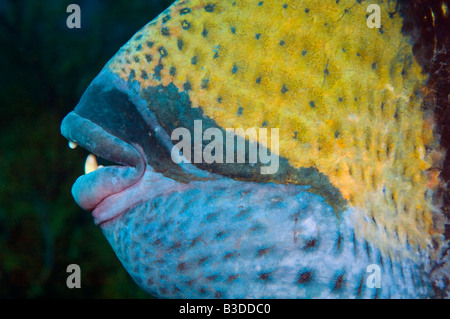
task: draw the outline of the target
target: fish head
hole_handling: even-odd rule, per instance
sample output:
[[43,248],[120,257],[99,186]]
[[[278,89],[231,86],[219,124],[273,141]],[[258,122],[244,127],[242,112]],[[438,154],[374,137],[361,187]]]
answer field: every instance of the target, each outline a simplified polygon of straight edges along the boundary
[[[103,167],[81,177],[73,184],[72,195],[81,207],[92,212],[122,263],[139,285],[151,293],[161,296],[278,297],[381,296],[361,287],[367,265],[380,264],[386,288],[379,293],[383,296],[414,296],[428,293],[428,284],[412,283],[405,278],[421,277],[433,233],[433,192],[436,188],[435,175],[430,178],[429,170],[439,159],[439,146],[435,135],[432,115],[423,111],[421,90],[427,78],[414,56],[410,40],[402,34],[402,18],[393,13],[381,29],[368,29],[366,7],[359,1],[332,1],[319,7],[315,1],[178,1],[133,36],[108,63],[87,89],[76,108],[62,121],[61,132],[66,138],[95,154],[119,165]],[[227,161],[227,139],[230,128],[236,141],[230,148],[233,160]],[[175,147],[181,136],[192,138],[181,154]],[[268,175],[263,152],[277,165]],[[243,161],[237,161],[239,150],[239,140],[243,146]],[[245,133],[246,128],[262,129],[255,135]],[[392,11],[388,3],[379,4],[387,13]],[[280,135],[263,136],[270,129]],[[253,162],[251,148],[259,150]],[[205,154],[214,157],[213,161],[206,160]],[[214,155],[223,154],[221,162]]]

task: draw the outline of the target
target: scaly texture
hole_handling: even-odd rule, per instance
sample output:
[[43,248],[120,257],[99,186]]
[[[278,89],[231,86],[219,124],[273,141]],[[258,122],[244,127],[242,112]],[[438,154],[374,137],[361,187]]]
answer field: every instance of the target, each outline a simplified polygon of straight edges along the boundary
[[294,168],[311,167],[326,175],[350,205],[360,212],[358,235],[374,243],[386,253],[406,245],[426,247],[433,235],[432,206],[432,189],[436,184],[436,173],[430,178],[426,171],[433,165],[432,153],[425,150],[437,147],[433,135],[433,121],[422,112],[420,90],[426,78],[413,56],[410,39],[401,34],[402,21],[392,1],[377,1],[381,8],[382,29],[369,29],[366,25],[367,3],[351,1],[209,1],[194,0],[176,2],[156,19],[141,30],[119,52],[107,67],[127,81],[137,81],[142,89],[173,84],[180,90],[188,93],[193,108],[199,108],[222,127],[280,127],[280,153]]

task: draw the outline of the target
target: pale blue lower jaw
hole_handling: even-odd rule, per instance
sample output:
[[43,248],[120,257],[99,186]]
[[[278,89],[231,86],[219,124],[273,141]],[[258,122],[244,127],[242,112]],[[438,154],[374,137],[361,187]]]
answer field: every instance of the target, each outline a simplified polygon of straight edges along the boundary
[[[102,224],[102,230],[124,266],[137,283],[150,294],[166,298],[379,298],[417,298],[429,295],[429,284],[423,278],[420,262],[404,259],[397,261],[383,255],[372,243],[356,238],[350,211],[343,212],[339,218],[323,198],[308,191],[308,187],[295,185],[283,185],[243,182],[221,177],[215,180],[189,183],[187,188],[176,191],[170,191],[177,183],[154,175],[157,180],[152,191],[147,192],[147,198],[117,217]],[[380,269],[380,288],[371,286],[374,278],[370,277],[374,270]]]

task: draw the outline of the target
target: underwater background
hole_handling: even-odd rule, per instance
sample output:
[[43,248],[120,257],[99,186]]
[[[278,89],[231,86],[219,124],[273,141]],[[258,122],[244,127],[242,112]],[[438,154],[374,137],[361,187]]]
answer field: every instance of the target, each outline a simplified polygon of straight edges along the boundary
[[[60,133],[60,121],[76,104],[88,85],[106,63],[131,36],[171,4],[172,0],[117,0],[113,1],[99,0],[76,1],[46,0],[0,0],[0,105],[1,109],[0,122],[0,298],[139,298],[148,296],[138,288],[120,264],[103,235],[95,225],[90,214],[81,210],[71,197],[71,186],[77,177],[83,173],[84,161],[88,153],[82,149],[71,150],[67,145],[67,141]],[[69,289],[66,285],[67,274],[66,269],[69,264],[78,264],[81,268],[81,289]],[[81,6],[81,29],[69,29],[65,23],[69,14],[65,9],[72,3]]]

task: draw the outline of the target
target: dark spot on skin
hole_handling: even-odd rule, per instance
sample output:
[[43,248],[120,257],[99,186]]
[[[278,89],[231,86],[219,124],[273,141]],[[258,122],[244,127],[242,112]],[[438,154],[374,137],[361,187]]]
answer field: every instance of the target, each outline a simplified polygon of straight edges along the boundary
[[142,49],[142,45],[140,44],[136,47],[136,51],[140,51]]
[[385,33],[384,32],[382,28],[379,28],[379,33],[381,34]]
[[244,219],[249,216],[248,215],[250,211],[251,210],[247,208],[242,210],[237,214],[236,213],[235,218],[240,219]]
[[205,264],[205,261],[209,259],[209,256],[204,256],[206,257],[201,257],[203,258],[199,259],[198,264],[198,266],[201,266],[204,262]]
[[223,295],[222,292],[219,291],[215,293],[215,298],[219,299],[222,298]]
[[231,27],[230,29],[233,34],[235,34],[236,30],[236,27]]
[[305,56],[307,52],[308,51],[304,50],[302,52],[302,56]]
[[323,72],[324,72],[325,76],[328,76],[329,74],[329,72],[328,67],[326,67]]
[[263,4],[263,2],[262,1],[258,3],[258,6],[262,6]]
[[287,9],[288,5],[286,4],[284,4],[283,7],[285,9]]
[[187,91],[191,90],[191,86],[190,82],[185,82],[183,85],[184,90]]
[[171,19],[171,17],[172,16],[169,15],[165,16],[162,20],[163,23],[165,23]]
[[139,63],[140,61],[139,57],[135,56],[133,57],[135,58],[133,58],[136,63]]
[[259,33],[255,34],[255,39],[258,40],[259,40],[259,39],[261,35],[262,34]]
[[135,70],[131,70],[129,76],[129,81],[133,80],[134,78],[135,80],[136,73],[135,75]]
[[141,34],[140,34],[136,36],[135,39],[136,40],[138,41],[142,39],[141,38],[144,36]]
[[201,83],[201,89],[206,89],[208,88],[209,80],[210,79],[203,79]]
[[338,252],[341,250],[342,237],[340,233],[337,240],[337,246],[336,248]]
[[217,233],[216,236],[217,239],[223,239],[227,237],[228,235],[226,231],[221,231]]
[[339,131],[335,131],[335,135],[334,133],[335,138],[338,138],[339,136]]
[[285,41],[281,40],[279,44],[282,46],[285,44]]
[[215,281],[218,277],[218,275],[210,275],[212,276],[208,276],[205,278],[209,281]]
[[[354,253],[356,256],[357,252],[357,249],[356,236],[353,230],[352,235],[352,239],[354,247]],[[351,171],[350,174],[351,176]]]
[[209,222],[216,219],[219,214],[220,213],[216,211],[216,212],[209,213],[206,217],[206,220]]
[[207,290],[203,287],[199,289],[199,293],[202,295],[205,295],[207,292]]
[[281,90],[281,93],[284,94],[287,92],[288,92],[288,90],[286,86],[284,84]]
[[195,281],[195,279],[192,279],[186,282],[187,286],[190,286],[188,287],[192,286]]
[[366,250],[369,257],[370,259],[370,250],[369,245],[367,241],[365,241]]
[[168,56],[166,55],[168,54],[166,49],[164,47],[160,47],[159,51],[161,56],[162,57]]
[[259,77],[256,79],[256,83],[259,84],[261,83],[261,77]]
[[312,271],[305,271],[307,272],[302,272],[298,277],[297,283],[300,284],[306,284],[312,281]]
[[239,68],[235,65],[233,65],[232,71],[232,75],[233,74],[237,73],[238,69]]
[[145,57],[147,62],[151,62],[152,60],[152,56],[149,54],[145,55]]
[[361,56],[359,52],[358,51],[357,55],[359,58]]
[[238,108],[237,115],[240,116],[241,116],[243,112],[243,109],[240,105]]
[[342,97],[340,97],[338,98],[339,102],[342,102],[343,101]]
[[230,275],[227,279],[227,282],[231,282],[237,279],[239,276],[238,274],[234,275]]
[[165,295],[169,292],[168,291],[167,288],[162,287],[160,288],[159,289],[160,294]]
[[154,43],[150,41],[149,41],[146,43],[149,48],[152,48],[154,44]]
[[206,12],[214,12],[215,6],[214,4],[209,4],[204,7],[204,8]]
[[178,47],[180,51],[182,50],[184,45],[184,41],[182,39],[178,39],[177,44]]
[[182,23],[182,28],[185,30],[189,30],[191,26],[191,25],[187,20],[183,20]]
[[343,288],[344,284],[344,275],[339,275],[335,282],[335,284],[333,290],[341,290]]
[[155,239],[154,245],[159,245],[161,243],[161,239],[160,238],[156,240]]
[[208,35],[208,31],[205,27],[202,32],[202,36],[205,37]]
[[304,248],[305,250],[313,248],[316,246],[316,241],[315,239],[311,239],[313,240],[309,240],[305,245]]
[[163,70],[163,66],[160,64],[159,64],[155,67],[154,72],[154,78],[159,79],[160,79],[161,73],[162,68]]
[[233,253],[228,253],[224,255],[223,260],[227,260],[233,258],[236,254],[236,252],[231,252]]
[[375,61],[372,65],[372,69],[376,69],[377,64]]
[[310,101],[309,103],[310,107],[313,107],[311,108],[315,107],[315,102],[314,101]]
[[146,71],[143,70],[141,74],[141,78],[145,80],[148,79],[148,75]]
[[183,244],[179,241],[178,241],[172,245],[169,249],[176,250],[174,249],[179,249],[182,245]]
[[254,233],[258,234],[265,233],[265,229],[262,225],[258,224],[256,225],[251,227],[248,232],[250,234]]
[[272,248],[273,247],[267,247],[269,248],[260,249],[257,253],[256,257],[261,257],[269,253]]
[[296,131],[293,132],[294,136],[293,139],[296,139],[298,134],[298,132]]
[[262,127],[267,127],[268,123],[269,122],[265,121],[262,123]]
[[190,13],[191,13],[191,9],[189,8],[184,8],[180,10],[180,15],[184,15]]
[[305,13],[309,13],[309,8],[306,8],[305,11]]
[[191,62],[192,65],[196,65],[198,61],[198,57],[197,56],[193,56],[195,57],[192,57]]
[[197,243],[201,241],[202,239],[201,235],[198,236],[194,239],[192,241],[190,245],[189,244],[189,248],[194,247]]
[[357,291],[357,297],[360,297],[362,293],[362,289],[364,281],[364,274],[362,274],[361,279],[358,286]]
[[269,280],[270,278],[270,274],[272,273],[262,273],[259,277],[258,279],[265,281]]
[[187,264],[185,263],[181,263],[177,266],[177,270],[183,272],[187,270],[188,268]]
[[222,103],[222,97],[219,97],[217,100],[218,103]]

